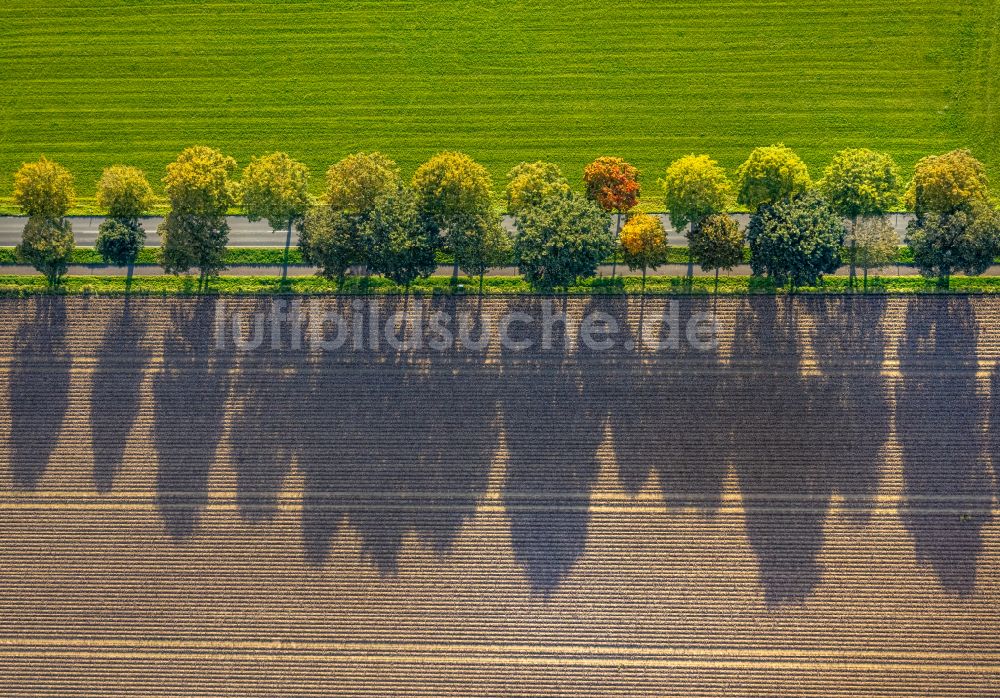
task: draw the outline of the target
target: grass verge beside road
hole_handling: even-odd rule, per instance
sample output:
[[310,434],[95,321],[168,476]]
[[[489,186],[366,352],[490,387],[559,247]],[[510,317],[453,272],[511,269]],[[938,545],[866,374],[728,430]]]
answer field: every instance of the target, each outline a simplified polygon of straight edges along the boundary
[[[229,247],[226,253],[225,262],[227,266],[280,266],[283,260],[284,248],[256,247]],[[84,265],[105,266],[100,256],[94,248],[77,247],[73,252],[70,265]],[[667,264],[686,264],[688,260],[688,248],[684,246],[671,246],[668,251]],[[146,248],[141,251],[136,266],[159,266],[158,248]],[[0,266],[18,264],[14,247],[0,247]],[[913,265],[913,255],[910,247],[901,246],[894,263],[909,266]],[[292,247],[289,252],[289,265],[304,265],[300,250],[296,247]],[[454,263],[452,255],[445,252],[437,252],[437,264],[446,265]],[[744,263],[749,262],[750,258],[749,248],[744,248]],[[514,266],[514,260],[510,259],[507,265]],[[618,264],[625,268],[621,260],[619,254]],[[847,259],[846,252],[841,257]],[[1000,257],[995,262],[1000,265]],[[609,259],[605,262],[609,264],[613,261]]]
[[[297,294],[400,294],[404,288],[382,277],[349,278],[341,289],[336,282],[318,277],[293,277],[283,288],[277,276],[249,276],[245,277],[221,277],[213,280],[207,293],[220,295]],[[130,294],[153,296],[196,295],[196,278],[181,276],[135,277]],[[125,294],[124,277],[92,276],[71,276],[57,293],[76,295],[120,296]],[[917,276],[879,277],[869,280],[869,294],[905,294],[942,293],[933,281]],[[648,277],[645,292],[652,295],[712,294],[715,280],[708,277],[695,277],[692,289],[688,289],[683,276]],[[570,287],[568,291],[571,295],[638,293],[642,291],[641,277],[627,277],[592,279]],[[728,276],[719,278],[719,294],[728,295],[789,293],[787,289],[777,289],[766,281],[744,276]],[[462,277],[458,291],[451,290],[450,277],[435,276],[414,282],[409,291],[419,294],[478,294],[478,280]],[[43,276],[0,275],[0,296],[15,297],[48,293]],[[952,277],[949,293],[1000,293],[1000,277]],[[534,290],[521,277],[486,277],[483,284],[483,294],[531,294]],[[821,286],[797,288],[795,293],[847,293],[849,280],[845,277],[828,277]]]

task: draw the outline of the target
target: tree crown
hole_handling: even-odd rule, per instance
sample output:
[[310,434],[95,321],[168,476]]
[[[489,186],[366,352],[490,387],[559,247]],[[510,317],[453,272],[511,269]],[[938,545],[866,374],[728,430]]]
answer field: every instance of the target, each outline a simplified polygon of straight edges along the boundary
[[557,195],[566,196],[571,192],[568,182],[556,164],[540,161],[535,162],[522,162],[510,170],[507,176],[506,198],[509,212],[515,215],[525,208],[538,205],[546,198]]
[[743,261],[745,236],[738,223],[728,215],[719,213],[706,217],[702,223],[690,238],[690,251],[693,259],[701,264],[702,270],[730,269]]
[[252,221],[266,219],[272,228],[279,229],[287,226],[304,215],[309,204],[308,183],[308,168],[285,153],[277,152],[265,156],[253,158],[243,172],[241,183],[243,206],[248,219]]
[[490,269],[509,263],[512,242],[509,235],[502,225],[499,217],[492,214],[477,217],[470,225],[466,226],[466,233],[462,238],[460,243],[453,251],[461,269],[470,276],[478,276]]
[[67,169],[42,155],[37,162],[24,163],[14,175],[14,200],[27,216],[54,219],[62,218],[75,203],[76,199],[73,178]]
[[118,266],[125,266],[134,262],[144,246],[146,235],[144,230],[135,219],[110,218],[101,223],[95,245],[97,251],[106,263]]
[[379,152],[359,152],[347,156],[330,167],[326,174],[326,202],[332,209],[359,214],[366,213],[372,210],[379,198],[395,192],[400,184],[400,175],[398,166],[393,160]]
[[620,157],[600,157],[585,167],[583,175],[587,198],[597,202],[605,211],[627,212],[637,205],[640,193],[639,170]]
[[793,287],[814,284],[825,274],[834,272],[840,266],[840,249],[844,241],[845,231],[842,220],[819,195],[811,192],[789,201],[763,207],[751,219],[747,234],[751,250],[751,267],[755,275],[768,275],[779,285],[790,282]]
[[927,214],[945,214],[986,204],[989,197],[988,181],[984,166],[965,148],[943,154],[924,157],[915,164],[915,171],[904,198],[905,204],[920,216]]
[[302,222],[299,240],[299,246],[304,260],[319,267],[323,276],[327,278],[337,278],[342,276],[352,264],[367,263],[359,234],[360,215],[332,209],[328,206],[320,204],[309,208]]
[[665,205],[675,229],[681,230],[690,224],[696,227],[701,220],[711,214],[721,212],[726,206],[732,191],[732,186],[723,169],[707,155],[688,155],[677,160],[670,165],[662,182],[665,192]]
[[793,150],[780,143],[770,146],[757,148],[752,151],[747,160],[737,169],[737,202],[751,209],[756,209],[761,206],[774,204],[794,197],[806,191],[810,185],[810,179],[806,165]]
[[72,229],[68,222],[41,216],[32,216],[27,222],[24,229],[21,243],[16,247],[15,254],[20,261],[30,264],[45,276],[50,287],[56,286],[67,269],[74,249],[74,238]]
[[905,239],[912,250],[915,264],[924,276],[946,280],[954,270],[971,275],[981,274],[989,268],[1000,251],[1000,217],[993,208],[982,206],[974,209],[962,208],[945,213],[928,213],[910,222]]
[[897,256],[899,249],[899,238],[893,227],[883,217],[868,217],[861,220],[847,236],[845,241],[849,244],[853,243],[858,264],[863,268],[869,269],[884,266],[891,263]]
[[486,169],[466,154],[457,152],[442,152],[418,167],[413,178],[413,188],[416,193],[420,209],[438,228],[445,229],[457,218],[476,215],[491,209],[491,199],[492,181]]
[[121,220],[131,220],[138,219],[152,207],[155,198],[153,190],[143,171],[135,167],[123,165],[114,165],[104,170],[97,184],[97,204],[108,212],[109,217]]
[[527,280],[537,288],[548,289],[568,286],[578,278],[593,276],[599,264],[614,250],[615,244],[604,210],[594,202],[577,196],[555,196],[543,201],[541,205],[526,210],[517,220],[518,234],[515,238],[514,254],[518,267]]
[[655,269],[667,261],[668,246],[665,232],[661,222],[656,216],[640,213],[629,218],[622,228],[619,239],[623,252],[623,259],[630,269]]
[[202,146],[193,146],[183,150],[175,161],[167,165],[167,172],[163,180],[172,208],[188,214],[207,216],[223,216],[236,200],[237,189],[230,178],[236,167],[236,160],[210,147]]
[[898,203],[899,169],[890,155],[867,149],[848,149],[838,152],[824,171],[824,175],[818,184],[819,190],[838,214],[852,219],[862,216],[872,216],[884,214]]
[[432,235],[426,224],[426,218],[420,214],[418,197],[413,190],[400,186],[396,191],[379,199],[370,213],[365,219],[361,232],[362,237],[367,240],[372,252],[372,271],[382,274],[399,284],[407,286],[418,278],[429,276],[436,268],[435,248]]

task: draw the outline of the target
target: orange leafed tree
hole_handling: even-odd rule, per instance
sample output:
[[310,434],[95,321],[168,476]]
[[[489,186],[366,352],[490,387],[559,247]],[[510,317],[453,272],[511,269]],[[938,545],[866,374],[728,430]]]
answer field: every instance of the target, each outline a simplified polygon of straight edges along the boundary
[[[616,213],[616,222],[615,239],[618,239],[623,215],[632,209],[638,204],[640,193],[639,170],[621,158],[615,157],[600,157],[584,168],[584,180],[587,197],[595,202],[607,211]],[[612,273],[612,279],[615,274],[617,259],[616,253]]]

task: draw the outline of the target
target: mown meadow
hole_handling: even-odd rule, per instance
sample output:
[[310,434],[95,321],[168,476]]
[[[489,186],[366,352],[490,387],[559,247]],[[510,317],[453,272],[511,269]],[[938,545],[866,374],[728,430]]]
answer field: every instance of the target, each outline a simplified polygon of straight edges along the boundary
[[[218,147],[245,164],[250,156],[281,148],[307,163],[316,175],[350,151],[376,149],[391,153],[408,173],[437,150],[463,150],[485,164],[498,181],[520,160],[555,161],[578,187],[583,165],[600,155],[615,154],[634,162],[645,174],[644,204],[655,209],[660,197],[655,181],[669,161],[688,152],[707,152],[731,169],[755,146],[781,141],[795,148],[815,172],[841,147],[871,147],[891,153],[907,170],[920,155],[969,146],[994,174],[1000,173],[1000,155],[992,139],[998,120],[992,97],[999,81],[994,37],[999,3],[965,0],[943,3],[926,0],[825,0],[801,5],[767,0],[583,4],[559,0],[539,5],[501,0],[481,3],[395,2],[174,2],[91,0],[7,0],[0,9],[0,172],[10,172],[44,152],[76,173],[80,194],[89,196],[102,167],[117,161],[144,167],[155,183],[179,149],[196,142]],[[0,198],[11,195],[11,181],[0,181]]]

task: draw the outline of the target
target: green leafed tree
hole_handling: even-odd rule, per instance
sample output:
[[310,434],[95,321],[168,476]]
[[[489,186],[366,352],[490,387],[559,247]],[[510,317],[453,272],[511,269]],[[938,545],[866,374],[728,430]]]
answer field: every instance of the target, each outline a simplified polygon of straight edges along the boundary
[[454,251],[461,270],[468,275],[479,279],[479,292],[482,293],[484,275],[489,269],[505,265],[510,262],[512,243],[510,236],[503,227],[499,217],[491,213],[472,222],[467,227],[467,233]]
[[867,292],[869,271],[891,264],[897,257],[899,250],[899,237],[892,225],[881,216],[863,218],[853,225],[846,239],[848,248],[854,251],[856,262],[863,269],[863,290]]
[[139,168],[123,165],[114,165],[104,170],[97,184],[97,204],[112,218],[122,222],[135,221],[148,213],[155,201],[155,194],[144,172]]
[[63,218],[75,203],[76,199],[73,177],[66,168],[42,156],[35,162],[23,164],[14,175],[14,188],[13,193],[15,202],[28,217],[38,217],[54,221]]
[[204,146],[193,146],[183,150],[175,161],[167,165],[163,183],[172,208],[187,214],[205,216],[224,216],[237,199],[238,187],[231,178],[236,169],[236,160],[214,149]]
[[665,205],[675,230],[680,231],[687,229],[689,255],[688,260],[688,279],[690,284],[693,274],[693,261],[691,243],[693,235],[706,217],[724,211],[732,194],[732,186],[723,169],[707,155],[688,155],[677,160],[670,165],[662,182],[665,193]]
[[225,219],[228,209],[236,203],[237,188],[231,177],[236,168],[235,160],[209,147],[194,146],[184,150],[175,161],[167,166],[167,173],[163,180],[172,209],[158,229],[161,240],[161,264],[168,273],[186,273],[192,268],[199,269],[198,290],[202,290],[210,279],[224,269],[225,251],[228,241],[229,227]]
[[304,261],[319,267],[321,276],[331,279],[337,279],[342,287],[347,270],[353,265],[363,263],[362,243],[359,237],[359,229],[363,220],[361,215],[333,209],[325,205],[315,205],[308,210],[300,228],[299,245]]
[[139,219],[153,206],[155,195],[143,171],[134,167],[123,165],[115,165],[104,170],[97,184],[97,204],[108,213],[108,218],[100,225],[95,247],[106,263],[126,267],[126,291],[130,289],[136,260],[145,243],[146,235]]
[[397,191],[401,183],[399,168],[393,160],[379,152],[359,152],[347,156],[327,169],[326,178],[325,202],[332,210],[355,214],[366,214],[372,210],[380,199]]
[[229,233],[229,227],[224,216],[208,216],[185,213],[172,209],[157,230],[161,239],[160,262],[166,272],[173,274],[187,273],[191,268],[199,269],[198,291],[206,288],[208,280],[225,268],[225,256]]
[[266,219],[273,230],[286,230],[281,282],[286,284],[289,254],[293,227],[305,214],[310,202],[308,191],[308,168],[285,153],[277,152],[253,158],[243,172],[241,183],[243,209],[250,221]]
[[[413,188],[416,193],[419,209],[436,238],[443,240],[447,249],[454,251],[462,247],[464,237],[469,235],[475,222],[490,215],[492,207],[492,180],[486,169],[466,154],[457,152],[445,152],[434,156],[416,170],[413,179]],[[457,284],[459,263],[456,255],[452,278],[453,285]]]
[[380,198],[364,220],[360,236],[370,244],[373,271],[381,274],[406,288],[407,294],[413,281],[430,276],[436,269],[434,232],[427,224],[426,218],[421,214],[418,196],[410,189],[401,187],[396,192]]
[[535,162],[523,162],[511,169],[507,175],[508,183],[505,191],[508,211],[512,215],[516,216],[521,211],[530,207],[537,206],[546,199],[552,196],[568,196],[571,190],[568,182],[556,164],[540,161]]
[[[898,167],[890,155],[867,149],[846,149],[836,154],[825,170],[823,177],[818,183],[818,189],[838,214],[851,221],[851,232],[857,227],[860,218],[884,215],[899,203],[900,180]],[[855,268],[858,263],[856,239],[849,235],[847,248],[850,271],[850,287],[854,288]]]
[[1000,252],[1000,217],[995,209],[984,205],[973,209],[959,209],[944,213],[926,213],[909,224],[905,242],[912,248],[915,265],[926,278],[937,278],[939,286],[948,288],[952,273],[960,272],[970,275],[980,275],[988,269]]
[[137,219],[133,218],[108,218],[100,224],[95,245],[96,250],[106,263],[126,268],[126,292],[130,289],[133,276],[134,266],[140,252],[144,247],[146,236],[145,231]]
[[904,204],[918,216],[948,214],[956,211],[978,209],[989,201],[989,187],[984,165],[967,150],[959,149],[944,154],[924,157],[916,163],[914,174],[904,197]]
[[566,288],[579,279],[594,276],[600,263],[615,249],[616,241],[609,228],[605,211],[594,202],[577,196],[564,197],[558,196],[547,199],[540,204],[525,211],[517,219],[518,232],[514,244],[514,257],[521,274],[536,288],[548,291],[559,288]]
[[808,193],[793,199],[762,207],[751,219],[747,234],[751,255],[751,268],[755,276],[766,276],[779,286],[788,283],[792,291],[801,286],[816,285],[825,274],[834,273],[841,263],[840,252],[846,233],[842,220],[818,194]]
[[805,192],[810,187],[810,179],[806,165],[793,150],[781,144],[755,148],[736,171],[737,202],[753,211],[763,206],[776,204],[793,198]]
[[74,239],[72,229],[69,223],[61,219],[57,220],[38,215],[29,218],[23,231],[21,243],[17,246],[15,252],[17,259],[23,263],[31,264],[34,268],[45,276],[48,287],[52,289],[58,287],[68,268],[74,248]]
[[743,261],[745,236],[738,223],[731,217],[725,214],[718,213],[705,218],[690,240],[690,254],[701,266],[702,270],[715,272],[715,292],[718,292],[719,270],[729,270]]

